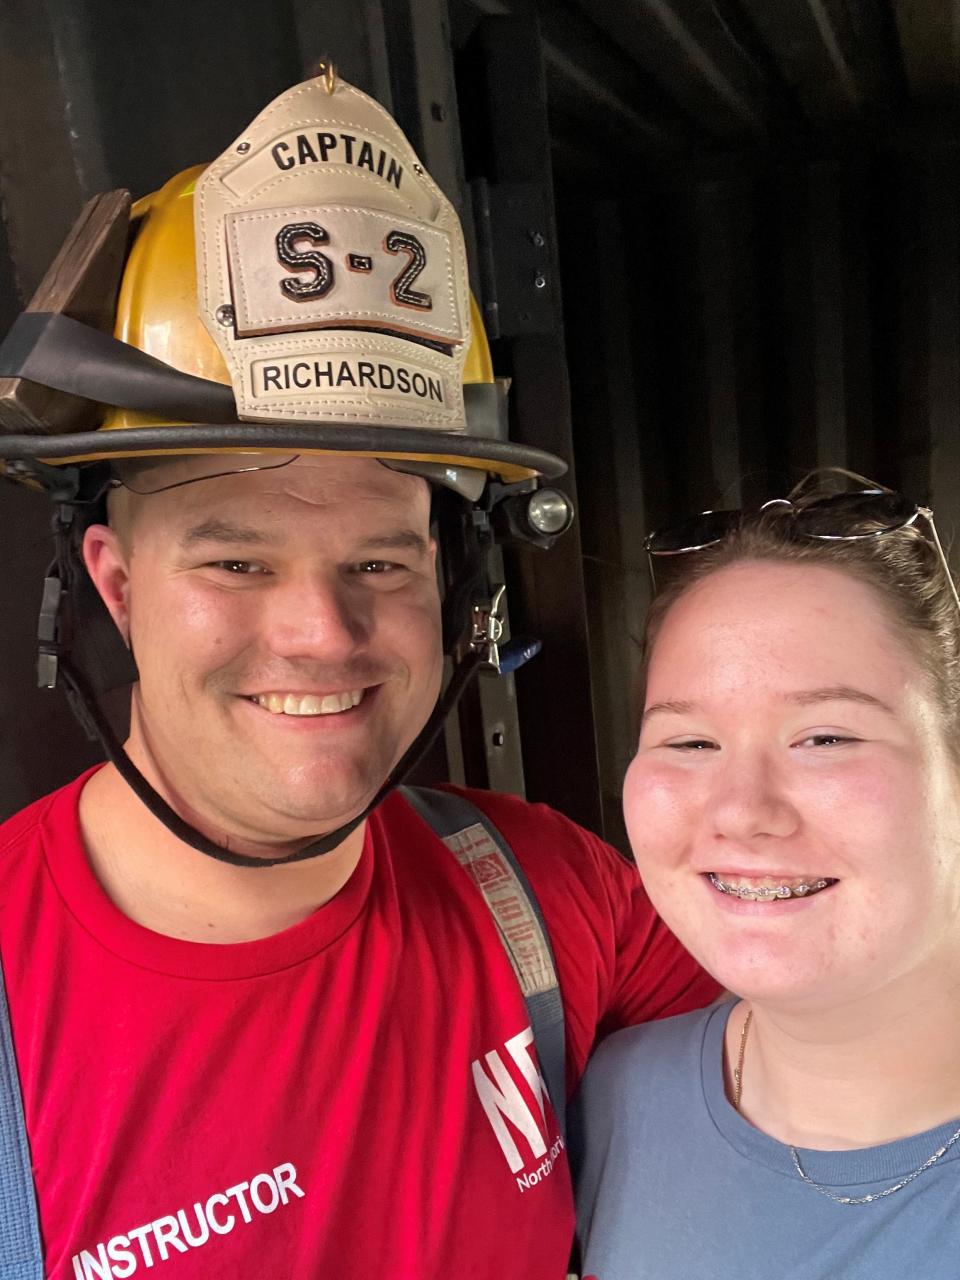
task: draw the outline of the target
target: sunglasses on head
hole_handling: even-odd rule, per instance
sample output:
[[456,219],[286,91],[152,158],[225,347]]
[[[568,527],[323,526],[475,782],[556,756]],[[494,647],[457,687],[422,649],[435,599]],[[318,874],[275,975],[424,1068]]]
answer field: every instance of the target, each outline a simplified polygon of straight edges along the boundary
[[[900,494],[882,487],[872,487],[849,492],[836,493],[799,506],[790,499],[774,499],[762,504],[760,511],[776,511],[791,520],[793,531],[797,537],[833,542],[850,542],[878,538],[914,524],[921,518],[925,521],[959,612],[960,599],[929,508],[921,506]],[[656,557],[671,557],[700,551],[718,543],[741,523],[745,511],[733,510],[708,511],[650,534],[645,541],[652,580],[655,588],[654,561]],[[858,522],[870,527],[857,530]]]

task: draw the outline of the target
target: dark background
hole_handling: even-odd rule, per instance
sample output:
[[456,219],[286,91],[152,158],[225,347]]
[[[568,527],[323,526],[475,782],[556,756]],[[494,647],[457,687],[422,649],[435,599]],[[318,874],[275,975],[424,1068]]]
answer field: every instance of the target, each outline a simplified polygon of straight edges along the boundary
[[[579,524],[551,553],[508,552],[506,567],[513,630],[543,637],[544,653],[512,679],[484,682],[445,738],[447,772],[547,801],[622,844],[618,791],[633,739],[631,673],[647,590],[642,533],[675,513],[778,496],[810,467],[845,464],[932,503],[947,542],[960,521],[960,130],[960,0],[465,0],[0,0],[0,334],[30,296],[87,196],[117,186],[144,195],[180,168],[217,156],[271,98],[331,55],[343,75],[390,108],[463,216],[498,373],[512,378],[512,436],[566,456]],[[49,518],[41,499],[7,485],[0,492],[3,572],[0,576],[0,814],[11,812],[97,758],[57,695],[34,691],[32,649]]]

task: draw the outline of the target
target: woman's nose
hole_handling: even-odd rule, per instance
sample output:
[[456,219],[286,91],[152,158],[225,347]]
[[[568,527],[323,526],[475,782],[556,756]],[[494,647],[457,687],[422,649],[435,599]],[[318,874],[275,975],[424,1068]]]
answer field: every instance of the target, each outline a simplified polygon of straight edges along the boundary
[[766,836],[783,838],[793,834],[799,825],[799,815],[772,763],[765,755],[739,755],[718,775],[712,801],[713,826],[717,836],[742,843]]

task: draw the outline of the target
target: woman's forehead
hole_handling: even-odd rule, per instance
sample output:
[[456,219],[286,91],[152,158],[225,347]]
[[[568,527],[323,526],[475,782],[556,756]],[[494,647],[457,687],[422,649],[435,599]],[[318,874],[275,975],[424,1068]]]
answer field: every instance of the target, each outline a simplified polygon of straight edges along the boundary
[[862,682],[865,675],[886,685],[921,673],[900,632],[894,626],[883,601],[873,589],[844,571],[817,565],[765,562],[740,562],[720,569],[693,585],[670,607],[658,632],[651,656],[649,685],[679,678],[702,689],[717,684],[753,689],[767,687],[815,687]]

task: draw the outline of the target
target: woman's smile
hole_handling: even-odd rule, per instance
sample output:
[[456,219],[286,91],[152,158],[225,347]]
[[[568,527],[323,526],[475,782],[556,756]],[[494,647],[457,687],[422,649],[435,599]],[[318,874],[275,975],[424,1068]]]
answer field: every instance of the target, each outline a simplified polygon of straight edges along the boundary
[[[698,957],[731,991],[773,999],[819,998],[828,990],[854,997],[921,961],[931,939],[949,936],[960,896],[950,862],[951,837],[943,821],[956,780],[923,672],[893,634],[880,602],[869,588],[827,567],[745,562],[719,571],[687,592],[667,613],[651,658],[643,729],[625,786],[625,813],[636,858],[653,904]],[[697,875],[702,891],[690,893],[690,874]]]

